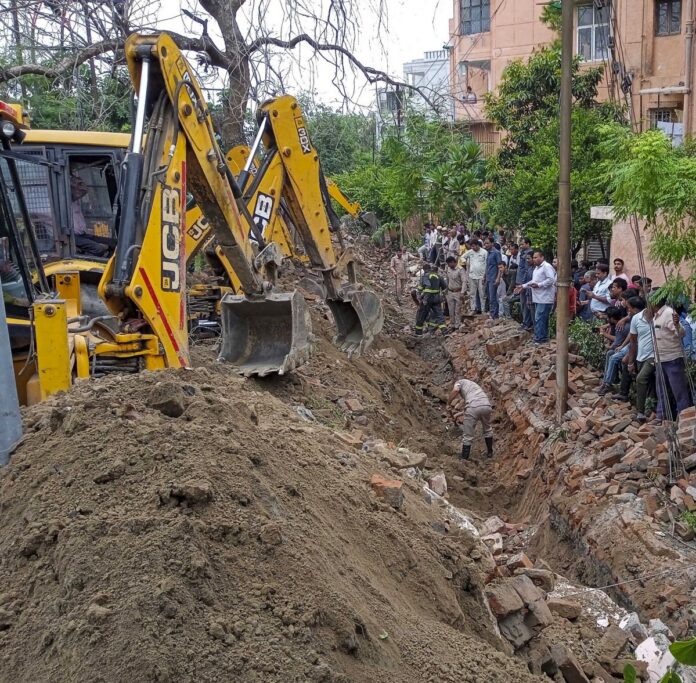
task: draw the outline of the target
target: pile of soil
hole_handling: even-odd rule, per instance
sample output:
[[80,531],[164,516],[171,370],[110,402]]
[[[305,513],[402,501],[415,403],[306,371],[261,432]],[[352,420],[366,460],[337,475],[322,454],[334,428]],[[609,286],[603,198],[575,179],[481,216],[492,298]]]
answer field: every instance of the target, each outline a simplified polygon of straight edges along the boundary
[[[404,505],[397,510],[373,495],[368,481],[373,473],[396,476],[355,438],[350,424],[323,424],[297,408],[297,396],[338,389],[316,364],[305,369],[306,377],[265,383],[237,378],[229,368],[212,364],[213,353],[198,348],[196,356],[205,367],[88,381],[25,412],[27,433],[9,465],[0,473],[0,502],[3,522],[0,532],[0,681],[290,682],[294,681],[455,682],[533,681],[524,664],[502,653],[481,590],[490,568],[477,540],[465,532],[444,532],[439,509],[423,503],[417,482],[406,481]],[[375,400],[389,383],[378,381],[378,370],[386,369],[416,397],[421,389],[398,376],[401,350],[387,363],[377,347],[370,355],[352,390],[372,391],[383,428],[396,435],[408,425],[379,410]],[[404,412],[406,398],[395,399],[394,412]]]

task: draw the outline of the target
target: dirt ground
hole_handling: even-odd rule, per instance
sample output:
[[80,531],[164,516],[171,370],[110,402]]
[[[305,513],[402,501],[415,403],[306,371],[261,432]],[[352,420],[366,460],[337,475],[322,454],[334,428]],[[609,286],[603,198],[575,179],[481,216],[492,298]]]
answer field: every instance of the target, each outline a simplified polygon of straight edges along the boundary
[[[328,681],[387,683],[533,681],[524,663],[502,652],[482,596],[483,579],[490,570],[474,538],[465,532],[444,533],[440,510],[423,503],[419,483],[406,478],[404,506],[398,510],[375,498],[368,481],[374,472],[390,476],[389,467],[361,445],[376,437],[429,454],[435,467],[451,462],[459,444],[441,415],[442,382],[451,380],[451,366],[438,343],[406,344],[385,334],[364,358],[349,361],[328,342],[329,325],[319,304],[313,310],[320,343],[314,359],[291,377],[245,381],[214,361],[214,350],[204,344],[194,349],[194,369],[113,377],[82,384],[25,412],[26,435],[9,466],[0,473],[0,501],[3,523],[0,533],[0,683],[51,681],[255,682]],[[389,333],[397,334],[404,321],[390,309]]]

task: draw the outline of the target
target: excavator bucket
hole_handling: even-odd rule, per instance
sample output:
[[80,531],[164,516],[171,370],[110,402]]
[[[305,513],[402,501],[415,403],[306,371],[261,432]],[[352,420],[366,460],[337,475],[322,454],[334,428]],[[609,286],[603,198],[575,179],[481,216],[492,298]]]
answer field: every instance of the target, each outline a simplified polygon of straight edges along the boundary
[[358,356],[368,348],[382,328],[384,321],[384,315],[380,299],[373,291],[353,287],[343,289],[340,298],[329,299],[325,300],[333,315],[338,332],[333,341],[350,356]]
[[379,228],[379,223],[376,214],[370,211],[366,211],[361,213],[359,217],[362,222],[368,226],[371,230],[371,232],[375,232]]
[[296,291],[287,293],[270,293],[262,297],[248,297],[244,295],[226,294],[221,300],[222,343],[218,359],[233,364],[243,376],[277,374],[282,375],[305,363],[311,354],[311,319],[303,297]]

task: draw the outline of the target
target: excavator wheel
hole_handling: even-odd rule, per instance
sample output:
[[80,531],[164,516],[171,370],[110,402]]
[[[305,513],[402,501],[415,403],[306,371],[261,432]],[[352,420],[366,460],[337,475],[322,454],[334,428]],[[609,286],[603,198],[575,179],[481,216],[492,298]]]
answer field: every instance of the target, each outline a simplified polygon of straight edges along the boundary
[[298,291],[287,293],[270,293],[264,296],[250,297],[243,295],[226,294],[221,301],[222,342],[218,360],[229,362],[244,376],[277,374],[282,375],[305,363],[312,351],[311,319],[304,299]]
[[332,312],[337,328],[337,334],[333,341],[351,356],[359,356],[369,347],[382,328],[384,321],[384,315],[380,299],[375,293],[369,290],[357,289],[344,289],[340,299],[327,299],[326,302]]

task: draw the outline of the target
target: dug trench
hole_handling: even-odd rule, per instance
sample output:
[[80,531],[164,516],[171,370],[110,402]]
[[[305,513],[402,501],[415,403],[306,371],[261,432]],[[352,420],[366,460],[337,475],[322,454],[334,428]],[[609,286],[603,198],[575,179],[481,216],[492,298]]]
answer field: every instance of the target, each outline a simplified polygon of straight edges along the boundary
[[[553,388],[546,373],[553,357],[533,352],[510,326],[477,323],[447,339],[414,339],[408,332],[409,308],[392,306],[379,278],[380,267],[365,265],[373,287],[385,295],[386,331],[364,357],[350,360],[332,346],[328,311],[308,294],[319,346],[311,362],[286,378],[245,381],[214,360],[214,350],[204,344],[193,348],[193,369],[108,378],[82,384],[24,412],[26,435],[0,479],[0,572],[0,681],[218,681],[267,682],[314,681],[400,683],[614,680],[633,646],[597,623],[596,604],[614,626],[624,614],[609,602],[585,603],[586,591],[571,580],[602,586],[623,581],[615,596],[646,619],[661,616],[680,634],[689,626],[691,551],[636,502],[658,482],[632,495],[621,487],[644,480],[625,477],[616,493],[599,486],[600,472],[623,462],[604,463],[594,447],[607,437],[569,426],[563,434],[552,431],[548,418]],[[478,379],[496,399],[496,457],[488,462],[477,448],[470,464],[458,462],[459,433],[444,405],[453,378],[464,375]],[[582,382],[593,378],[581,367]],[[564,601],[559,588],[575,597]]]

